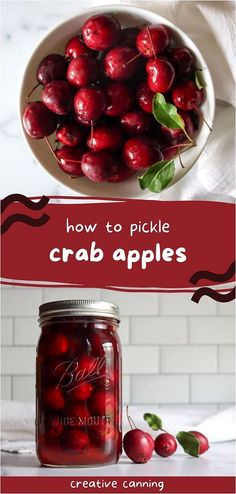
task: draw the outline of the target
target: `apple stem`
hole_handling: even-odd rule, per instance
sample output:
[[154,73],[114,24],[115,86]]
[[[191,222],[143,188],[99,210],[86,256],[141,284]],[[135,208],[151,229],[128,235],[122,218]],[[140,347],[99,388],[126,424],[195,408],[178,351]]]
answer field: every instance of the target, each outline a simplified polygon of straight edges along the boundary
[[93,143],[94,129],[93,119],[92,121],[91,119],[91,134],[90,138],[92,143]]
[[127,62],[124,64],[123,63],[123,67],[125,67],[135,60],[136,59],[140,57],[141,55],[141,53],[139,53],[133,57]]
[[180,154],[179,157],[179,161],[182,168],[185,168],[182,161],[181,156]]
[[156,54],[154,48],[153,42],[151,36],[150,29],[149,31],[149,26],[147,26],[147,30],[149,37],[150,42],[152,49],[154,58],[156,61],[157,56],[156,58]]
[[49,137],[45,137],[45,140],[51,152],[58,163],[61,163],[54,150],[48,138]]
[[126,409],[126,413],[127,419],[129,423],[131,430],[135,429],[136,428],[137,428],[133,420],[129,414],[128,411],[129,408],[127,404]]
[[40,83],[37,83],[31,90],[29,94],[28,94],[26,98],[28,99],[38,86],[40,86]]
[[212,133],[212,129],[208,123],[202,115],[202,117],[204,122],[207,126]]

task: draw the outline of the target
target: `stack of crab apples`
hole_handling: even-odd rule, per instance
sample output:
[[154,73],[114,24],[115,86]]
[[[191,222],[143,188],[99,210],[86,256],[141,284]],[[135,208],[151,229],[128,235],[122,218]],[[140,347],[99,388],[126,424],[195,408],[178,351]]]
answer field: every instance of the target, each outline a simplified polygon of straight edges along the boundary
[[[203,100],[203,90],[199,89],[194,82],[195,60],[193,53],[186,46],[176,46],[171,28],[161,25],[149,25],[122,29],[116,15],[100,14],[87,19],[78,35],[69,40],[66,46],[64,55],[52,53],[46,56],[39,64],[36,75],[38,85],[42,85],[41,101],[28,101],[23,117],[23,126],[29,136],[36,139],[46,138],[55,159],[55,164],[72,177],[86,177],[95,182],[121,182],[131,177],[136,171],[148,169],[152,165],[168,158],[172,149],[186,141],[186,134],[191,137],[198,128],[199,108]],[[153,114],[153,98],[156,93],[164,93],[166,101],[175,105],[184,122],[186,132],[179,128],[171,129],[157,122]],[[50,143],[47,137],[54,133],[54,144]]]
[[118,358],[110,356],[117,346],[117,341],[111,324],[104,329],[95,329],[92,322],[84,323],[76,323],[77,337],[75,333],[75,322],[68,325],[57,323],[55,330],[52,324],[48,325],[40,339],[37,352],[37,387],[38,391],[37,406],[37,454],[41,463],[49,465],[84,465],[110,463],[116,462],[120,456],[122,443],[120,417],[120,370]]

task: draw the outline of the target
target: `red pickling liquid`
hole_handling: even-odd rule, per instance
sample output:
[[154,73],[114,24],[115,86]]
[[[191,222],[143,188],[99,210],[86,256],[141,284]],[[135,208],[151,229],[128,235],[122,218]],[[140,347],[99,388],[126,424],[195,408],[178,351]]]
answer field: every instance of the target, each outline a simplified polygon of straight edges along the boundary
[[116,463],[121,453],[122,436],[121,431],[121,352],[119,339],[117,334],[118,320],[107,317],[71,315],[52,316],[40,320],[42,331],[37,348],[36,369],[36,435],[37,455],[40,462],[45,465],[52,466],[80,466]]

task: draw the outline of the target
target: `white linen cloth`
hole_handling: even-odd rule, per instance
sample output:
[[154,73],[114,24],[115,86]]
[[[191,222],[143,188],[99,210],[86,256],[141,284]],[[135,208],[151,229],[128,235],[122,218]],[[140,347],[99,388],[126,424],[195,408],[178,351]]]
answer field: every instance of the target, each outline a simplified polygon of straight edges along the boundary
[[[180,407],[162,407],[145,405],[139,406],[130,406],[129,408],[129,414],[132,418],[137,428],[140,428],[149,432],[155,437],[157,433],[152,431],[144,420],[142,415],[147,412],[154,413],[160,416],[163,422],[163,428],[174,434],[181,430],[197,430],[206,435],[210,443],[227,441],[236,439],[235,415],[235,411],[232,407],[212,415],[208,407],[201,408],[197,407],[190,408]],[[34,434],[35,412],[35,405],[31,403],[8,401],[2,401],[2,408],[1,439],[1,451],[20,454],[35,454]],[[123,433],[127,432],[130,428],[126,417],[126,409],[124,406],[123,413]]]
[[[184,1],[168,0],[164,1],[152,0],[114,0],[113,4],[128,4],[147,9],[164,16],[184,31],[196,43],[207,63],[213,79],[216,97],[216,113],[212,133],[206,147],[197,163],[180,182],[157,196],[162,200],[173,200],[173,192],[175,200],[208,200],[233,202],[235,195],[235,165],[234,148],[235,124],[234,120],[235,92],[235,53],[234,49],[235,43],[235,26],[234,15],[235,3],[231,1]],[[93,6],[111,4],[110,0],[92,0],[89,4]]]

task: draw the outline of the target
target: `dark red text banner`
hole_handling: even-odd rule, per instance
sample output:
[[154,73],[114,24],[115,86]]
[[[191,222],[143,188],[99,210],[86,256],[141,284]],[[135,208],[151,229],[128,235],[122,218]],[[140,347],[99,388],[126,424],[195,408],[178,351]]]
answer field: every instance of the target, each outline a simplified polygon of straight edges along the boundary
[[118,493],[156,494],[160,492],[166,493],[197,494],[202,493],[206,494],[211,493],[217,494],[222,493],[226,494],[235,492],[235,487],[234,477],[143,477],[56,477],[46,476],[48,477],[2,477],[2,493],[9,493],[25,494],[34,493],[56,494],[77,493],[97,493],[105,494]]
[[[234,280],[234,271],[229,269],[234,259],[234,208],[233,204],[206,202],[169,202],[126,200],[89,201],[81,198],[78,204],[54,203],[51,199],[41,210],[29,209],[24,205],[16,202],[8,205],[2,216],[2,280],[13,280],[26,284],[30,282],[47,284],[60,283],[79,286],[104,288],[119,287],[130,289],[140,288],[181,290],[203,286],[224,285]],[[191,278],[197,271],[205,271],[199,277]],[[214,274],[213,278],[206,275],[206,271]]]

